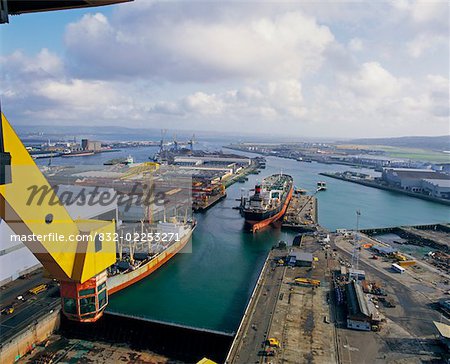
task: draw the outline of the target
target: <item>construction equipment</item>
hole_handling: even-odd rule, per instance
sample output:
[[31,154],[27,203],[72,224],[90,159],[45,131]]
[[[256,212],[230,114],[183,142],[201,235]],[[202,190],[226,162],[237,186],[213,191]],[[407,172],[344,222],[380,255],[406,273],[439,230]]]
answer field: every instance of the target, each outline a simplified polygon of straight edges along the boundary
[[36,295],[40,293],[45,291],[47,289],[47,285],[45,284],[41,284],[29,290],[29,293]]
[[402,254],[397,252],[393,254],[394,258],[398,261],[407,261],[408,259]]
[[270,346],[270,347],[274,347],[279,348],[281,347],[281,345],[278,339],[271,337],[273,338],[269,338],[266,342],[266,344]]
[[2,112],[0,128],[0,216],[38,259],[51,277],[60,281],[62,311],[70,319],[83,322],[96,321],[102,314],[108,302],[106,283],[107,275],[105,270],[116,261],[116,245],[114,239],[115,221],[83,220],[73,220],[37,166]]
[[13,305],[9,305],[7,306],[1,310],[1,314],[8,315],[13,313],[14,311],[15,310]]
[[307,278],[297,278],[294,280],[295,282],[296,283],[310,285],[317,287],[319,287],[321,283],[320,280],[318,280]]
[[399,266],[404,267],[412,266],[416,265],[416,261],[412,260],[406,260],[404,261],[399,261],[398,264]]

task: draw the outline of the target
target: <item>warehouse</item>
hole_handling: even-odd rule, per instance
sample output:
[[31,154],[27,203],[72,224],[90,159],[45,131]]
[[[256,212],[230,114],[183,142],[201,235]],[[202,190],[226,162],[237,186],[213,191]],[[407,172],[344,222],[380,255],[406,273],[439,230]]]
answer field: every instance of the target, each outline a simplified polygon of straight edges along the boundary
[[427,169],[419,169],[397,168],[384,168],[382,175],[382,180],[389,185],[395,187],[401,188],[408,191],[421,193],[423,190],[423,180],[433,180],[448,181],[450,180],[450,176],[433,170]]
[[448,199],[450,199],[450,180],[436,179],[422,179],[422,189],[424,193],[434,197]]
[[310,253],[298,252],[291,252],[288,258],[288,260],[291,264],[292,265],[303,267],[312,267],[313,257],[314,256]]
[[347,328],[358,330],[367,331],[371,331],[372,313],[369,308],[367,300],[360,285],[353,281],[346,285],[347,313]]
[[392,247],[389,246],[375,245],[370,248],[375,252],[379,254],[388,256],[393,254],[398,251]]

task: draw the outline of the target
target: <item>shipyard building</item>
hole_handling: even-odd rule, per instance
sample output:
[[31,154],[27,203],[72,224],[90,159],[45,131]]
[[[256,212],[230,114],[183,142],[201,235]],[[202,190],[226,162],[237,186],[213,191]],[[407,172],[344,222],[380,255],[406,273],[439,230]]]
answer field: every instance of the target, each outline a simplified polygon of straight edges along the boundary
[[356,281],[352,281],[345,286],[347,305],[347,328],[364,331],[372,331],[372,325],[378,323],[380,319],[372,304],[368,301],[366,296],[363,291],[362,287]]
[[429,196],[446,199],[450,199],[450,177],[449,175],[428,169],[387,168],[386,168],[382,172],[382,179],[387,185],[416,193],[422,193]]

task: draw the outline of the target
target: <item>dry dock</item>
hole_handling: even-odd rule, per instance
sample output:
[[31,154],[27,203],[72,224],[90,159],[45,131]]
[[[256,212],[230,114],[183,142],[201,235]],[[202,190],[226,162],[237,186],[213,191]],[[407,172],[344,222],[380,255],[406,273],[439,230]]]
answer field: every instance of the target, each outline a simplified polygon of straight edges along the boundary
[[[246,312],[225,363],[310,363],[314,362],[327,363],[337,362],[333,343],[334,333],[334,328],[330,321],[330,307],[327,299],[329,290],[330,271],[334,266],[332,255],[322,250],[315,237],[308,236],[303,241],[301,247],[282,249],[275,249],[270,252],[259,279]],[[316,258],[310,267],[290,266],[278,264],[280,259],[298,252],[310,252]],[[298,276],[322,281],[320,287],[314,287],[306,285],[297,285],[294,281]],[[272,348],[274,356],[266,356],[263,351],[268,348],[264,343],[270,338],[274,338],[280,342],[280,348]]]
[[282,225],[283,227],[296,229],[303,230],[309,230],[313,229],[317,223],[317,201],[316,197],[309,195],[303,195],[295,192],[290,202],[286,212],[283,218]]

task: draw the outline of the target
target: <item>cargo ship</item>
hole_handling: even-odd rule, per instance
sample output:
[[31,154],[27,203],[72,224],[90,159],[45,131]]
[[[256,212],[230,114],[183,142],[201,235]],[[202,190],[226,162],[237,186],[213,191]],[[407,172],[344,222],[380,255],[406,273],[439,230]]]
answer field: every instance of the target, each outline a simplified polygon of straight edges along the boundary
[[78,151],[73,151],[69,149],[65,150],[64,151],[61,155],[61,156],[65,158],[68,157],[75,157],[90,156],[95,154],[95,152],[93,151],[84,150]]
[[[175,221],[169,222],[158,222],[155,233],[151,233],[151,236],[157,237],[161,237],[161,241],[156,241],[154,238],[152,242],[145,241],[143,242],[130,241],[126,242],[122,240],[119,245],[119,255],[116,263],[108,269],[107,287],[109,296],[139,281],[148,276],[162,266],[181,250],[189,242],[197,223],[193,219],[192,221],[180,222]],[[140,250],[138,245],[145,248]],[[163,240],[164,235],[169,238]]]
[[254,195],[248,198],[241,199],[241,211],[245,219],[246,223],[251,229],[254,232],[280,219],[285,213],[288,205],[292,197],[293,191],[293,179],[290,175],[282,174],[275,174],[263,179],[262,183],[255,186]]

